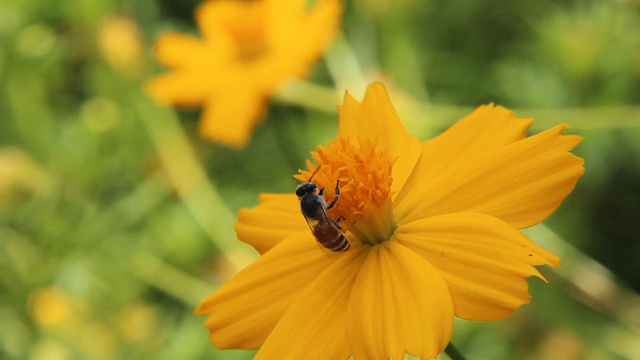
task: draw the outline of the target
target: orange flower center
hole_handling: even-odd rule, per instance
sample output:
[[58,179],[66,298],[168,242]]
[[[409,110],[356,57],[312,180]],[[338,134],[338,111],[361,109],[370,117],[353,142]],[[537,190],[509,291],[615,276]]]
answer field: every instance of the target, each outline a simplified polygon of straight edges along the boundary
[[324,188],[323,196],[327,204],[331,203],[335,194],[336,182],[340,188],[340,195],[334,207],[326,211],[329,218],[339,221],[345,233],[351,233],[350,241],[358,241],[365,244],[375,244],[389,239],[396,227],[391,200],[392,169],[394,161],[384,152],[376,151],[376,143],[359,139],[355,144],[346,139],[338,139],[329,143],[326,147],[319,145],[316,152],[310,152],[316,163],[316,167],[307,159],[308,170],[301,170],[294,177],[303,182],[309,181],[312,174],[311,182],[315,183],[319,189]]
[[249,2],[241,2],[236,5],[240,8],[224,21],[224,26],[233,39],[235,48],[235,59],[241,62],[249,62],[258,58],[266,51],[265,16],[265,7],[262,2],[256,1]]

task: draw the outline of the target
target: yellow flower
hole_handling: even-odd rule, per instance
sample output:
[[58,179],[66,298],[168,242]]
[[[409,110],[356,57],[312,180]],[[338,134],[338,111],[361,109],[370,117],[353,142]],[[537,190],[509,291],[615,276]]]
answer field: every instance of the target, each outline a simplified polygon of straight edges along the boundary
[[137,73],[142,64],[142,38],[138,24],[131,19],[121,15],[109,14],[104,17],[97,35],[97,42],[104,57],[109,64],[124,73],[133,75]]
[[515,117],[511,111],[493,104],[480,107],[439,136],[421,144],[404,129],[381,83],[371,84],[361,104],[347,94],[339,112],[340,121],[337,139],[311,153],[317,166],[308,161],[308,169],[295,176],[304,182],[320,166],[312,181],[325,190],[325,200],[331,200],[336,181],[340,180],[341,192],[337,205],[327,212],[330,218],[345,217],[340,223],[352,246],[347,252],[324,256],[302,217],[295,194],[263,194],[257,207],[241,210],[236,228],[239,239],[254,246],[262,257],[230,279],[197,307],[196,314],[209,316],[204,325],[210,330],[210,341],[219,348],[260,348],[257,359],[347,359],[351,354],[356,359],[403,359],[405,353],[424,358],[436,357],[450,340],[454,316],[474,320],[496,320],[504,318],[529,300],[527,276],[543,277],[533,265],[559,266],[559,258],[533,243],[517,229],[543,222],[571,191],[584,170],[583,160],[569,152],[583,138],[562,133],[568,126],[562,124],[527,138],[526,133],[534,119]]
[[68,294],[57,288],[53,287],[44,287],[34,291],[31,295],[30,313],[36,323],[43,326],[53,326],[65,323],[69,319],[72,312],[72,299]]
[[307,0],[269,0],[253,1],[221,0],[203,2],[197,10],[196,20],[203,37],[199,38],[178,33],[167,33],[159,38],[156,47],[156,56],[159,62],[173,70],[168,73],[158,75],[146,84],[147,91],[160,102],[180,106],[202,106],[203,110],[199,128],[202,135],[211,140],[235,147],[245,146],[253,129],[264,114],[268,97],[287,79],[303,77],[336,34],[341,12],[340,0],[320,0],[311,8],[307,8]]

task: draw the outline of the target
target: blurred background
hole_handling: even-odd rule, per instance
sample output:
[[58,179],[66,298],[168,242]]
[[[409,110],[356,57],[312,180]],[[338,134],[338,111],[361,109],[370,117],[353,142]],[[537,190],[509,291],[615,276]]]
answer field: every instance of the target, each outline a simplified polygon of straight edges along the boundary
[[368,81],[383,80],[409,129],[424,141],[483,103],[494,102],[516,110],[518,115],[536,117],[534,132],[564,121],[572,126],[571,132],[587,138],[574,152],[586,159],[586,173],[572,194],[545,224],[526,231],[533,240],[562,257],[563,267],[556,271],[542,269],[551,284],[533,279],[530,291],[534,300],[505,321],[486,323],[458,321],[452,342],[470,359],[640,359],[640,81],[640,0],[542,0],[538,1],[348,0],[342,26],[344,33],[313,68],[308,81],[328,97],[297,91],[298,96],[316,99],[306,107],[284,90],[271,102],[268,115],[245,149],[233,150],[204,141],[197,133],[198,110],[174,110],[156,105],[141,90],[142,82],[162,70],[152,58],[154,40],[167,29],[196,34],[193,12],[199,1],[94,0],[90,1],[0,0],[0,330],[0,359],[251,359],[253,351],[218,351],[209,343],[202,319],[191,314],[196,304],[257,254],[235,239],[232,227],[237,209],[255,205],[260,192],[290,192],[298,184],[292,177],[311,151],[335,136],[337,98],[346,88],[360,98]]

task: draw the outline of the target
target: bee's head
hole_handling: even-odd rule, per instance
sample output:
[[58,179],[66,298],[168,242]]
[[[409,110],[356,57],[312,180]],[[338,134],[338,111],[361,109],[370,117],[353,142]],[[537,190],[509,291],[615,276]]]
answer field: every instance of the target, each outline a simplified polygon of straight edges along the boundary
[[318,189],[316,184],[311,182],[307,182],[300,185],[296,188],[296,194],[299,199],[309,194],[316,195],[318,194]]

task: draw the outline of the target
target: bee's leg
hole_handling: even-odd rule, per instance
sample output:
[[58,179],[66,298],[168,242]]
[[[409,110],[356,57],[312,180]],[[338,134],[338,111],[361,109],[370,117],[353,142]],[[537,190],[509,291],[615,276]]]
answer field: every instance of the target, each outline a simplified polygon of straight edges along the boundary
[[340,222],[338,222],[340,218],[339,217],[337,222],[336,220],[330,219],[329,219],[334,226],[340,230],[342,230],[342,228],[340,224],[338,223]]
[[324,192],[325,188],[323,187],[319,190],[318,195],[321,196],[322,196]]
[[[340,195],[340,189],[339,184],[340,180],[337,180],[336,184],[335,193],[334,197],[331,203],[327,206],[326,210],[331,209],[336,203],[337,202]],[[321,189],[324,190],[324,189],[325,188]]]

